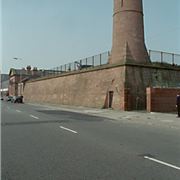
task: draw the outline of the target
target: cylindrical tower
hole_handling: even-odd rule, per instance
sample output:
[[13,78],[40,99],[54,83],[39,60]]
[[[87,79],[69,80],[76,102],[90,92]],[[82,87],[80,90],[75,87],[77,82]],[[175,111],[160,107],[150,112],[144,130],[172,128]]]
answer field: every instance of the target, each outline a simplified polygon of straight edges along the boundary
[[112,49],[110,61],[110,64],[123,63],[127,62],[140,63],[146,63],[150,62],[144,40],[144,30],[143,13],[143,9],[142,0],[114,0],[114,4],[113,25],[113,36]]

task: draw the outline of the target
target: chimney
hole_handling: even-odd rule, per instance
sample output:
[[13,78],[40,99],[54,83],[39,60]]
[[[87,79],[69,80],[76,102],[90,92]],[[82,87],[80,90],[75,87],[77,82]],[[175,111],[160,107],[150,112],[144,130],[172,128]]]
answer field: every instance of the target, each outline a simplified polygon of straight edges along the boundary
[[29,64],[26,68],[27,70],[27,74],[30,75],[31,73],[31,66]]
[[32,71],[32,75],[35,76],[37,75],[38,71],[37,67],[34,67]]
[[111,57],[109,61],[110,64],[127,63],[134,63],[143,64],[148,63],[150,62],[144,40],[144,30],[143,13],[143,9],[142,0],[114,0],[114,4],[113,25],[113,35]]

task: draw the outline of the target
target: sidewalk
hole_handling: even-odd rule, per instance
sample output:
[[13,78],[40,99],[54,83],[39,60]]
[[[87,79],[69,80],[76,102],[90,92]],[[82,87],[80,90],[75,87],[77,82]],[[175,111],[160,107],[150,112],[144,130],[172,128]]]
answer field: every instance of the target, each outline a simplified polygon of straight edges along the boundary
[[142,125],[144,124],[152,126],[160,126],[169,127],[175,129],[180,129],[180,118],[177,118],[175,112],[174,114],[170,113],[157,113],[153,112],[149,113],[145,111],[122,111],[110,109],[101,109],[93,108],[78,106],[61,105],[43,104],[36,104],[28,103],[35,106],[39,106],[52,110],[60,110],[73,112],[87,114],[89,115],[102,117],[107,118],[114,121],[121,122],[136,124]]

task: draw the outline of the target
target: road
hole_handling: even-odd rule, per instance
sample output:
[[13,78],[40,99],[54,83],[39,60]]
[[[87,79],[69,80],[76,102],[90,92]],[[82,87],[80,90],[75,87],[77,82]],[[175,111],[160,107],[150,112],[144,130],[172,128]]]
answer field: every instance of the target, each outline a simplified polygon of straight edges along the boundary
[[2,164],[1,162],[2,180],[180,180],[180,134],[179,129],[172,129],[149,126],[145,124],[132,124],[102,117],[91,116],[86,114],[71,112],[40,106],[36,106],[25,104],[15,104],[3,101],[1,104],[1,144]]

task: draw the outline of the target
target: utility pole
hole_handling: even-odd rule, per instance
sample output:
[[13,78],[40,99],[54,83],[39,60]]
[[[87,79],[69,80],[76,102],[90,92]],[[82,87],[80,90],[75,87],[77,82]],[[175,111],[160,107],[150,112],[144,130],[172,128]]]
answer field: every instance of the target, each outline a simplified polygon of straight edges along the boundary
[[[21,83],[22,79],[22,73],[20,68],[20,76],[19,80],[20,88],[20,93],[19,91],[20,95],[22,95],[22,81]],[[12,59],[17,60],[22,60],[22,58],[15,57]]]

